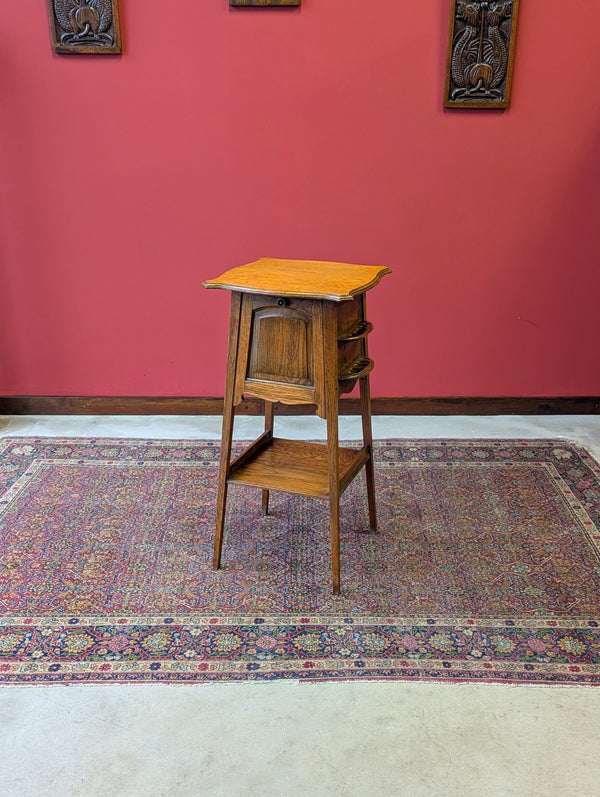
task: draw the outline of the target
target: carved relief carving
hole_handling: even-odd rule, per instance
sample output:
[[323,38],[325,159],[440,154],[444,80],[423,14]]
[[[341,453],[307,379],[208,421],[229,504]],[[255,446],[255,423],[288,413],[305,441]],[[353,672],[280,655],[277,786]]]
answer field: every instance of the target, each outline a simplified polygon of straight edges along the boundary
[[118,4],[118,0],[48,0],[48,7],[53,50],[58,53],[82,53],[86,54],[121,53],[121,43]]
[[505,108],[509,105],[519,0],[452,0],[450,12],[450,27],[444,104],[445,108]]
[[229,6],[252,6],[256,7],[281,6],[301,6],[301,0],[229,0]]

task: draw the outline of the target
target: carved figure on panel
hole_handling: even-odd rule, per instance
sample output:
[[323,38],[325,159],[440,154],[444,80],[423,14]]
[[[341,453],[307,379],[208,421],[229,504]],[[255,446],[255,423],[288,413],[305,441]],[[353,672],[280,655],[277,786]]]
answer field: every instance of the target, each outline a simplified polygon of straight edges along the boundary
[[49,0],[50,21],[52,30],[53,45],[56,52],[120,52],[120,37],[117,0]]
[[446,107],[507,107],[509,100],[518,0],[453,0],[451,11],[451,21],[445,103]]

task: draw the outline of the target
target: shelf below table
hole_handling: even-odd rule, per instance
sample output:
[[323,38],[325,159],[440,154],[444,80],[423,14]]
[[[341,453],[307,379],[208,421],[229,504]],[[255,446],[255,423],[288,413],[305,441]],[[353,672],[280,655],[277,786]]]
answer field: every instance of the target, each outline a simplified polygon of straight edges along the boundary
[[[307,496],[325,498],[329,496],[328,461],[327,446],[323,444],[277,438],[273,438],[266,432],[235,460],[231,464],[227,479],[228,483],[235,483]],[[370,450],[366,446],[358,450],[340,447],[338,451],[338,469],[340,494],[342,493],[370,457]]]

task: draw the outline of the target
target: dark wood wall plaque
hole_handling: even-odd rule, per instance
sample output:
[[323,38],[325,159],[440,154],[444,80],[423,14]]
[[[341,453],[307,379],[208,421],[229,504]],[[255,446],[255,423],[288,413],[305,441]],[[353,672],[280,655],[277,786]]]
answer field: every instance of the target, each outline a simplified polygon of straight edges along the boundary
[[249,7],[265,7],[288,6],[301,6],[301,0],[229,0],[229,6],[242,7],[242,6]]
[[511,88],[519,0],[489,0],[485,1],[451,0],[450,13],[450,25],[444,103],[445,108],[508,108]]
[[118,0],[47,0],[53,51],[58,53],[115,54],[121,53],[121,43]]

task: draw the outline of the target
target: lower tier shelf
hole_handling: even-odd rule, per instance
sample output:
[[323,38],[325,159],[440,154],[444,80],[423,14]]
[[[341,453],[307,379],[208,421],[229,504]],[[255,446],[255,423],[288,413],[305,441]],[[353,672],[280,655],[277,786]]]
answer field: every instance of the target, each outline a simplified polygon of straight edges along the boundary
[[[327,446],[323,444],[277,438],[272,438],[267,435],[263,435],[235,460],[231,463],[227,481],[272,490],[325,499],[329,494],[328,461]],[[370,457],[370,451],[366,446],[359,450],[347,448],[338,448],[338,482],[341,494]]]

